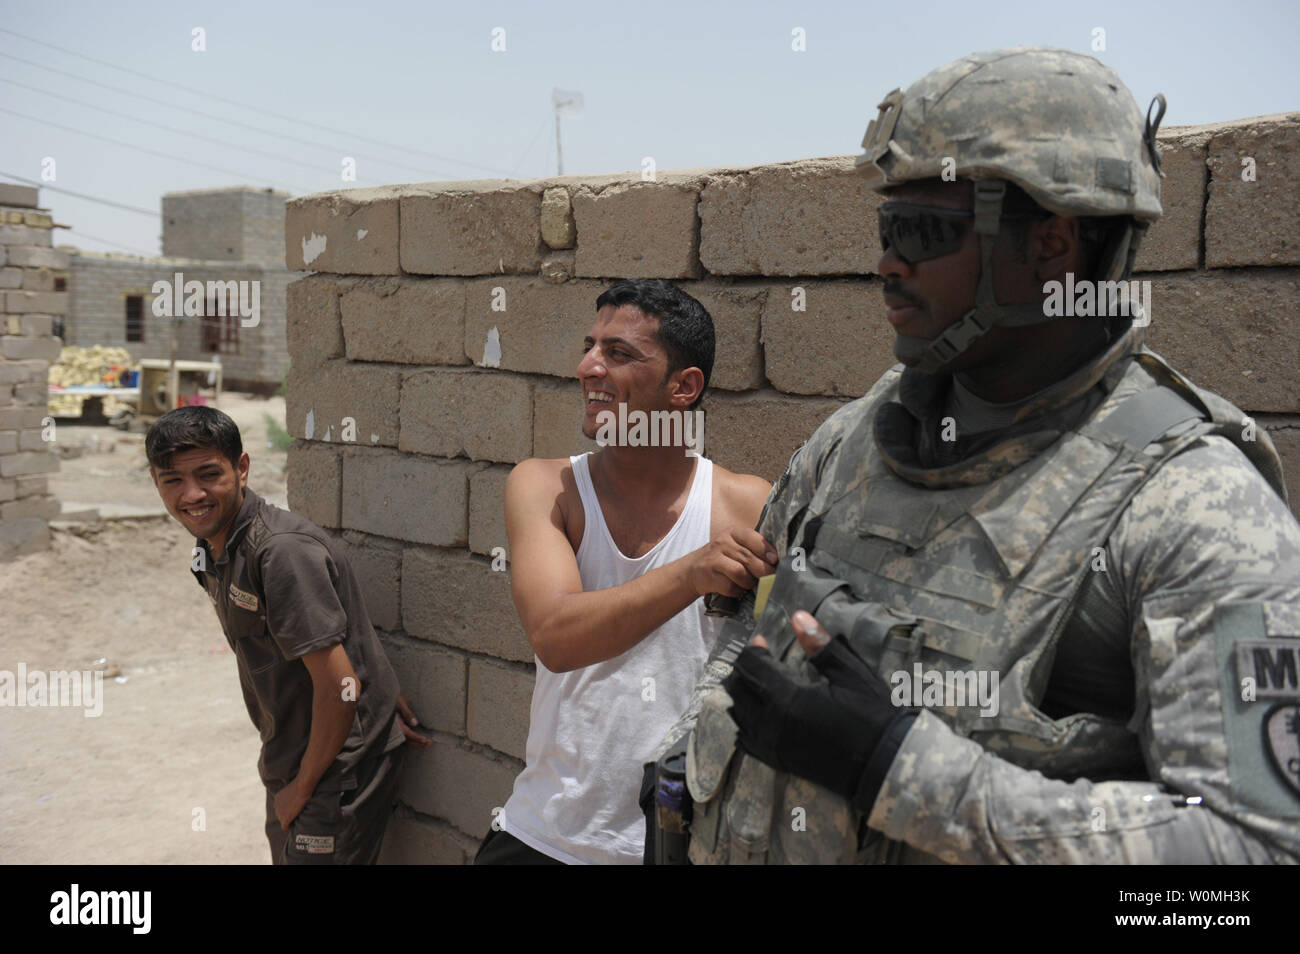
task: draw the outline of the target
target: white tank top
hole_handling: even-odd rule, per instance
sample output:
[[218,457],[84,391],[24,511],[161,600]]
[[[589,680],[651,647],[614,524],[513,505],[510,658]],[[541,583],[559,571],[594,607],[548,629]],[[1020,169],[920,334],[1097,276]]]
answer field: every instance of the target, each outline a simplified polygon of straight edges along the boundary
[[[604,662],[562,674],[552,673],[537,659],[524,771],[518,776],[501,817],[501,827],[531,847],[565,863],[642,863],[646,825],[638,801],[644,765],[666,732],[684,712],[723,620],[705,616],[701,597],[621,655]],[[570,458],[585,514],[585,529],[576,555],[584,592],[620,585],[689,554],[709,542],[712,493],[712,461],[699,457],[685,506],[675,525],[649,552],[635,559],[623,555],[610,535],[589,474],[587,454]],[[634,501],[619,501],[618,506],[636,506]]]

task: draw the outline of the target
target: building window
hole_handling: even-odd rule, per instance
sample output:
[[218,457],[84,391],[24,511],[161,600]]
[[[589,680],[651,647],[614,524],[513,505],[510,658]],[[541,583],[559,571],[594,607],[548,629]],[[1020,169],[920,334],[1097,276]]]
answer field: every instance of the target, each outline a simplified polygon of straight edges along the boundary
[[143,300],[143,295],[128,295],[125,299],[125,338],[127,343],[144,343]]
[[66,292],[67,288],[67,277],[54,277],[54,292]]
[[[208,353],[239,355],[239,335],[240,319],[237,299],[231,301],[229,308],[215,296],[207,299],[202,325],[201,351]],[[224,299],[224,291],[219,293]]]

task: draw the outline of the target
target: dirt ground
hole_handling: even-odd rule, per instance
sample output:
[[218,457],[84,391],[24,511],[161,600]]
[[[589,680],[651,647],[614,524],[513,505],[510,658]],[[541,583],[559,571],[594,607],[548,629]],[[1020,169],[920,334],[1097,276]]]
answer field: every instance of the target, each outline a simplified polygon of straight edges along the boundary
[[[108,518],[55,523],[52,549],[0,565],[0,671],[104,669],[102,715],[88,718],[82,708],[3,707],[0,716],[0,863],[270,863],[264,833],[264,791],[256,773],[259,739],[243,704],[234,660],[208,599],[188,571],[193,541],[164,511],[149,477],[141,433],[124,433],[109,426],[87,427],[60,420],[55,433],[62,470],[49,481],[66,514],[95,509]],[[251,459],[250,488],[285,507],[284,453],[267,447],[265,414],[284,426],[284,400],[226,393],[219,406],[237,420]]]

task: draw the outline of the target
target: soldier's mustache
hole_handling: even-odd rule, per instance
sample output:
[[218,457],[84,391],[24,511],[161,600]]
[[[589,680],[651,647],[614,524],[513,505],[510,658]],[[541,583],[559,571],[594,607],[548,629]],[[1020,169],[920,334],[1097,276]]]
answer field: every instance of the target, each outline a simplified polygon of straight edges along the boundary
[[885,298],[902,301],[910,306],[919,308],[924,307],[924,303],[915,296],[912,295],[896,283],[887,281],[883,287],[882,293]]

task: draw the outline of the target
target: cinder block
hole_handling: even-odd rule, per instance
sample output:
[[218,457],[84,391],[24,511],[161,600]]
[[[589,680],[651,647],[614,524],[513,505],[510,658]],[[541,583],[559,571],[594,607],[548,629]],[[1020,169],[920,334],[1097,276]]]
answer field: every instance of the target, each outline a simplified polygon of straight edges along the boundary
[[1161,200],[1163,215],[1148,231],[1143,240],[1136,262],[1136,271],[1156,271],[1197,268],[1199,261],[1201,234],[1201,222],[1207,178],[1206,151],[1209,136],[1203,132],[1194,132],[1199,126],[1185,129],[1175,128],[1163,132],[1159,138],[1164,176],[1161,185]]
[[477,853],[479,842],[459,832],[448,824],[420,816],[412,811],[399,809],[388,824],[378,863],[384,865],[469,865]]
[[70,254],[47,247],[34,247],[10,246],[6,253],[6,263],[10,266],[16,266],[28,268],[48,268],[56,270],[64,270],[70,268]]
[[480,187],[466,188],[466,184],[448,184],[448,190],[431,193],[407,191],[401,198],[401,268],[408,273],[439,275],[480,275],[536,272],[541,259],[540,196],[536,191],[500,182],[486,182]]
[[24,279],[24,269],[17,267],[7,267],[0,268],[0,289],[18,289],[22,288]]
[[295,440],[289,449],[287,457],[287,484],[289,509],[323,528],[338,528],[341,523],[342,446]]
[[399,270],[398,240],[399,228],[398,190],[391,188],[375,188],[323,193],[293,199],[287,202],[285,221],[286,264],[289,269],[360,275],[398,274]]
[[53,362],[58,360],[63,347],[60,339],[52,337],[33,337],[6,335],[0,337],[0,351],[5,358],[18,360],[29,359],[41,360]]
[[16,491],[17,483],[15,479],[5,479],[0,481],[0,502],[9,501],[16,498]]
[[723,285],[713,282],[681,283],[682,289],[700,302],[713,319],[715,334],[715,360],[709,387],[731,390],[750,390],[763,386],[763,354],[760,342],[760,321],[768,291],[766,287],[742,285]]
[[[0,429],[7,430],[15,430],[40,426],[46,414],[45,409],[25,407],[11,407],[9,408],[0,408]],[[0,370],[10,366],[6,364],[0,364]],[[0,375],[0,384],[6,383],[4,378]]]
[[348,560],[357,578],[363,593],[369,619],[375,628],[386,630],[400,629],[400,573],[402,548],[401,544],[355,531],[348,531],[335,538],[341,540]]
[[758,167],[739,175],[724,175],[711,178],[700,194],[700,255],[703,266],[714,275],[754,275],[801,276],[874,273],[881,254],[876,217],[880,197],[868,188],[863,177],[855,172],[853,156],[845,156]]
[[21,452],[0,459],[0,477],[6,478],[27,475],[53,473],[59,470],[59,460],[54,454],[46,452]]
[[1205,263],[1208,268],[1257,265],[1276,266],[1300,264],[1300,215],[1296,214],[1296,183],[1300,176],[1300,112],[1230,124],[1210,138],[1207,161],[1210,173],[1205,221]]
[[48,400],[48,387],[45,382],[37,383],[17,384],[13,386],[13,402],[21,405],[46,407]]
[[1293,417],[1266,420],[1259,422],[1266,427],[1281,459],[1291,512],[1300,519],[1300,421]]
[[470,557],[466,552],[410,547],[404,552],[402,572],[402,628],[411,635],[474,652],[520,662],[533,662],[534,656],[511,600],[508,572],[493,571],[489,561]]
[[37,517],[28,517],[10,521],[0,521],[0,562],[6,561],[50,548],[52,538],[48,524],[44,519]]
[[343,463],[342,526],[399,540],[443,546],[465,546],[467,538],[468,478],[481,466],[462,461],[449,462],[384,450],[357,449],[346,454]]
[[494,547],[507,547],[507,539],[504,516],[504,494],[506,481],[513,468],[509,466],[494,466],[481,470],[470,478],[469,525],[469,547],[471,551],[491,557]]
[[573,217],[570,197],[567,188],[560,186],[545,189],[541,197],[540,216],[540,227],[543,240],[550,249],[556,250],[573,248],[576,238],[576,228]]
[[67,311],[67,300],[68,296],[66,292],[40,292],[16,290],[4,291],[4,310],[10,313],[42,313],[54,315],[64,315]]
[[526,670],[486,660],[474,659],[470,661],[467,718],[467,736],[473,740],[520,759],[525,759],[534,676]]
[[18,449],[24,451],[44,451],[49,450],[49,443],[43,439],[42,428],[23,429],[19,434]]
[[716,463],[734,472],[758,475],[772,483],[780,476],[794,451],[844,402],[826,398],[803,398],[784,396],[770,390],[740,395],[720,394],[710,403],[706,420],[706,454]]
[[52,229],[44,228],[34,228],[23,225],[0,225],[0,245],[42,247],[48,248],[52,246]]
[[[585,437],[582,431],[584,403],[580,386],[576,379],[563,383],[537,383],[534,393],[533,441],[533,457],[552,459],[581,454],[600,449],[593,439]],[[706,399],[706,404],[712,404],[712,397]]]
[[318,441],[355,443],[360,446],[397,446],[399,434],[400,369],[383,365],[355,364],[332,359],[316,367],[291,368],[287,380],[286,418],[288,432],[295,437]]
[[467,657],[463,653],[406,639],[393,637],[385,640],[385,650],[397,673],[402,693],[424,729],[464,735],[466,722]]
[[514,779],[522,767],[516,760],[495,756],[444,736],[437,738],[429,748],[410,752],[399,787],[398,798],[419,812],[448,821],[463,833],[480,837],[488,831],[493,819],[492,808],[503,808],[512,790]]
[[1261,412],[1292,413],[1300,412],[1300,337],[1296,336],[1292,309],[1282,303],[1300,301],[1300,269],[1244,269],[1171,275],[1136,275],[1137,280],[1151,280],[1151,323],[1147,330],[1147,343],[1195,383],[1218,393],[1242,408]]
[[806,281],[786,286],[771,286],[762,318],[762,335],[768,380],[777,390],[788,393],[817,394],[857,397],[865,393],[879,376],[898,361],[892,351],[895,334],[886,320],[879,279],[832,281]]
[[13,454],[18,452],[19,436],[18,431],[0,431],[0,455],[6,455]]
[[22,270],[22,276],[21,287],[26,290],[45,292],[54,291],[54,274],[49,268],[28,268]]
[[43,495],[29,497],[0,504],[0,521],[12,521],[27,518],[37,518],[48,521],[57,518],[62,509],[58,500],[50,496]]
[[467,457],[474,460],[516,462],[532,455],[532,380],[508,373],[452,370],[436,370],[410,374],[404,378],[401,394],[399,446],[401,450],[443,457]]
[[35,495],[48,493],[48,477],[43,475],[30,475],[28,476],[20,476],[15,479],[16,487],[16,498],[21,499]]
[[18,315],[20,333],[24,336],[33,337],[52,337],[54,317],[50,315],[30,314]]
[[466,283],[465,339],[464,351],[477,366],[572,378],[582,357],[582,341],[595,322],[595,301],[609,285],[598,282],[573,281],[552,285],[539,278],[502,277],[474,281]]
[[597,190],[580,184],[570,197],[577,230],[576,274],[581,277],[632,278],[692,278],[701,275],[698,245],[699,228],[696,212],[698,181],[619,182]]
[[36,208],[39,200],[39,191],[37,187],[8,183],[0,183],[0,206],[9,206],[21,208]]
[[348,359],[398,362],[414,364],[463,365],[469,363],[464,351],[465,286],[461,281],[405,279],[399,284],[394,279],[369,279],[356,282],[344,295],[341,304]]
[[300,369],[314,367],[344,355],[344,341],[340,315],[339,280],[330,275],[312,274],[294,281],[286,287],[286,337],[289,355],[293,366]]

